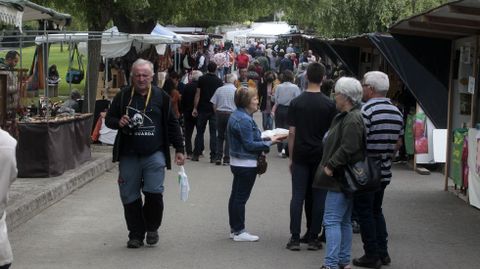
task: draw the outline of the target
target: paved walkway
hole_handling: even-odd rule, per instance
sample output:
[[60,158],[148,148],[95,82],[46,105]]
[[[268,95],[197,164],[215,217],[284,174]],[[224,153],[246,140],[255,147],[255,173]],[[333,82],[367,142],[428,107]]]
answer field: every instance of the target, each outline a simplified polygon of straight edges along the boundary
[[[127,234],[116,184],[117,169],[109,171],[18,227],[10,233],[15,259],[13,268],[157,268],[179,269],[186,268],[319,268],[323,260],[324,250],[294,252],[284,249],[289,236],[289,220],[290,180],[286,160],[278,157],[272,152],[269,157],[269,172],[258,179],[247,207],[246,225],[248,230],[260,236],[261,240],[255,243],[237,243],[228,239],[228,224],[227,205],[232,178],[229,167],[210,165],[207,158],[185,164],[190,179],[191,191],[189,200],[184,203],[179,200],[179,191],[175,171],[167,172],[164,221],[160,233],[160,243],[158,247],[132,250],[125,247]],[[402,166],[395,166],[393,182],[386,191],[384,208],[389,228],[392,265],[383,268],[477,268],[480,261],[478,254],[480,247],[480,212],[449,193],[443,192],[443,175],[436,173],[423,177]],[[353,257],[362,255],[360,236],[354,235]]]

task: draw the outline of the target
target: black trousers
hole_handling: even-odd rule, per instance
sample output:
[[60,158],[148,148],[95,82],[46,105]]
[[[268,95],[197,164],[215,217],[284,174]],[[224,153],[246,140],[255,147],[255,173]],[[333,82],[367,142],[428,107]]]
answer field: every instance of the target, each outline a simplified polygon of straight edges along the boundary
[[146,231],[157,231],[161,224],[163,216],[164,205],[163,202],[163,195],[159,193],[145,193],[145,201],[143,204],[141,198],[136,200],[133,202],[128,204],[124,204],[124,211],[127,227],[129,231],[129,239],[136,239],[143,240],[145,236]]

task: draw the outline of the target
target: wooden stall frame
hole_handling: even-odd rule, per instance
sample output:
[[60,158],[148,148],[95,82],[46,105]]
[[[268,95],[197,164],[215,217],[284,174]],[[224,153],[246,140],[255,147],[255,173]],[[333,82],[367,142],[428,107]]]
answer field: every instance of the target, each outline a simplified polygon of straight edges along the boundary
[[455,46],[452,40],[450,59],[449,85],[448,104],[447,128],[447,149],[446,156],[444,186],[444,191],[448,191],[448,184],[450,169],[451,165],[449,159],[452,152],[451,141],[452,137],[451,130],[452,132],[453,109],[453,95],[454,91],[453,82],[453,74],[455,51]]

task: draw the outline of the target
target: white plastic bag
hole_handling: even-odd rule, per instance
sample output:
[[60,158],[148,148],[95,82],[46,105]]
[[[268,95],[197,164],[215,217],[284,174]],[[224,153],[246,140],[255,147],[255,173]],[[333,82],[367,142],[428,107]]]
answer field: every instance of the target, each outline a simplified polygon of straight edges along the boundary
[[182,164],[178,173],[178,179],[180,187],[180,199],[185,202],[186,200],[187,202],[189,192],[190,190],[188,179],[188,177],[185,172],[184,166]]

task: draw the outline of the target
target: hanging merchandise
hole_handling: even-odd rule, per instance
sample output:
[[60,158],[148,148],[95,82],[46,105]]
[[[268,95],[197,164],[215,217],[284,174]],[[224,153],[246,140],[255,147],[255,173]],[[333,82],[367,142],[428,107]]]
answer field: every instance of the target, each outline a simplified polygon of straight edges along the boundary
[[406,152],[408,155],[412,155],[416,152],[413,151],[415,150],[414,145],[414,141],[413,126],[415,114],[409,114],[407,117],[405,129],[404,140]]
[[44,78],[43,55],[43,53],[42,46],[40,45],[36,47],[31,67],[29,72],[29,76],[27,80],[27,91],[36,91],[39,89],[45,89],[44,80],[41,78]]
[[459,128],[454,130],[453,136],[452,159],[452,168],[450,176],[456,185],[462,187],[463,183],[463,168],[462,161],[464,145],[464,139],[468,132],[468,128]]
[[415,141],[415,153],[418,154],[424,154],[428,153],[428,140],[426,126],[426,117],[425,113],[421,112],[419,112],[415,115],[414,128],[413,126],[414,131]]
[[76,84],[80,84],[84,77],[84,69],[81,57],[78,51],[78,48],[76,44],[75,44],[73,52],[70,60],[70,64],[73,64],[76,55],[77,60],[78,68],[69,68],[71,69],[67,71],[66,77],[66,81],[69,83]]
[[468,188],[468,175],[469,171],[468,160],[468,133],[466,133],[463,143],[462,162],[462,176],[463,188],[466,189]]
[[477,177],[480,177],[480,132],[478,132],[475,138],[476,144],[475,142],[476,149],[476,153],[475,170]]

